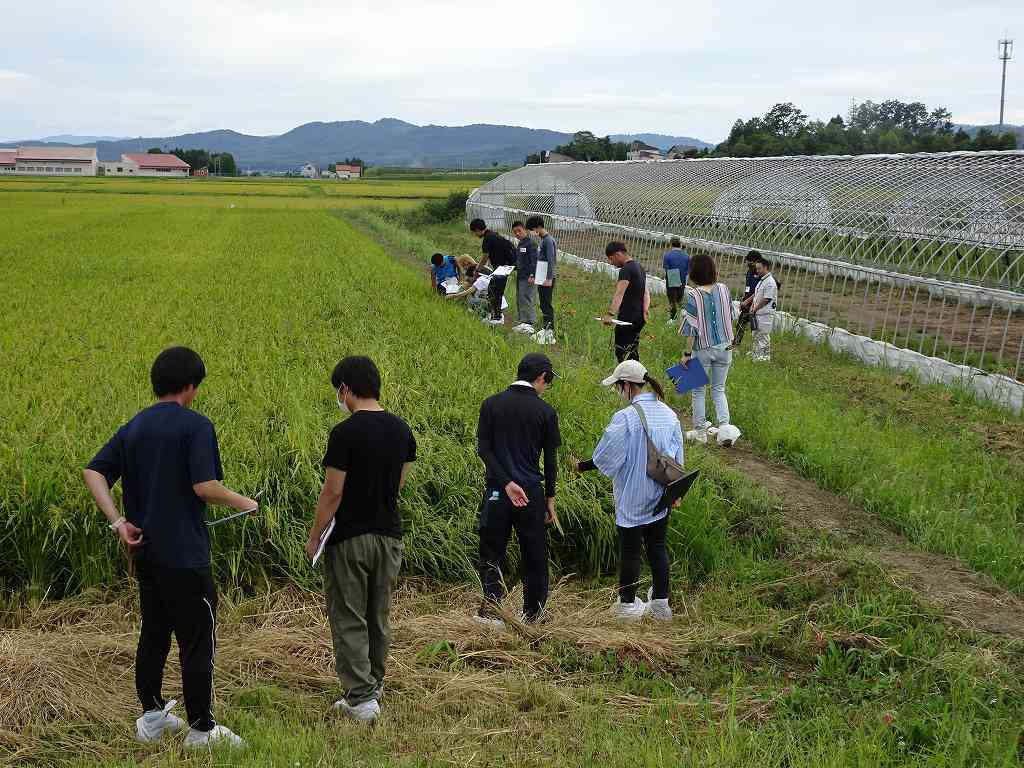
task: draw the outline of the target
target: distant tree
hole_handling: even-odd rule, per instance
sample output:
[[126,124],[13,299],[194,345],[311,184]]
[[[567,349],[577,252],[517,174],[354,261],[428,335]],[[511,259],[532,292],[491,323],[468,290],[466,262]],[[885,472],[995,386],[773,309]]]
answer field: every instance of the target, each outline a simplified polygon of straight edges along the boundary
[[612,142],[609,136],[598,138],[590,131],[581,131],[574,134],[573,139],[569,144],[557,146],[554,151],[578,160],[625,160],[628,149],[628,144],[620,142]]
[[157,147],[152,147],[147,150],[148,155],[149,154],[163,154],[163,152],[161,148]]
[[361,169],[366,167],[364,161],[357,157],[351,157],[337,162],[336,164],[350,165],[359,166]]

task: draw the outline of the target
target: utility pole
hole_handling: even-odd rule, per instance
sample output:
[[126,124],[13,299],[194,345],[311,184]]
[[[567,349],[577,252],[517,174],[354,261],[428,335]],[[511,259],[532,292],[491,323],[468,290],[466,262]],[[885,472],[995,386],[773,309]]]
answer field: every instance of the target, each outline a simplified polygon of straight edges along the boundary
[[998,41],[999,53],[998,57],[1002,62],[1002,79],[1000,105],[1000,113],[999,122],[1000,130],[1002,130],[1004,123],[1005,91],[1007,61],[1012,58],[1013,46],[1013,39],[1003,39]]

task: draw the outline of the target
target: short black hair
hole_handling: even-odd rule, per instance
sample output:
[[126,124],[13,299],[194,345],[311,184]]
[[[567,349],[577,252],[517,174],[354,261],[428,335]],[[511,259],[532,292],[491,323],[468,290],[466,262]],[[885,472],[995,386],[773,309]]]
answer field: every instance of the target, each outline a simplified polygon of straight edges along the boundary
[[441,266],[444,261],[444,255],[440,253],[434,253],[431,257],[431,263],[436,266]]
[[764,266],[770,270],[772,266],[772,262],[763,256],[759,254],[756,261]]
[[533,230],[545,226],[544,218],[539,215],[532,215],[527,218],[526,223],[526,229]]
[[163,350],[152,364],[150,377],[154,394],[158,398],[182,392],[190,386],[198,387],[206,375],[206,369],[200,356],[191,349],[181,345]]
[[605,251],[606,257],[609,257],[616,253],[628,253],[628,250],[624,242],[618,241],[612,241],[607,244]]
[[762,254],[756,250],[752,250],[748,252],[745,258],[745,262],[751,263],[759,261],[762,257]]
[[485,231],[487,228],[486,222],[482,219],[476,218],[470,222],[469,229],[474,232]]
[[718,278],[717,267],[713,258],[708,253],[697,253],[691,259],[689,267],[689,278],[694,284],[699,286],[706,285],[711,285],[717,282]]
[[554,374],[551,360],[545,355],[541,353],[529,353],[522,358],[517,368],[517,379],[532,383],[539,376],[543,374],[551,374],[545,377],[548,382],[553,378]]
[[670,241],[670,245],[677,248],[681,247],[682,243],[680,237],[673,236]]
[[345,384],[355,397],[380,399],[381,379],[379,371],[374,362],[368,356],[348,356],[340,361],[335,367],[331,377],[332,386],[337,390]]
[[525,227],[524,223],[521,221],[517,221],[513,222],[510,228],[514,229],[517,227]]

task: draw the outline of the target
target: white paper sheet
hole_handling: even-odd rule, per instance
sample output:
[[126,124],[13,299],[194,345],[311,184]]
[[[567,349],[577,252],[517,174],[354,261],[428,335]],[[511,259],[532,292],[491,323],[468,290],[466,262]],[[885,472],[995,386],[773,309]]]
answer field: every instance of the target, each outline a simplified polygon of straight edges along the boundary
[[548,262],[544,261],[538,261],[536,265],[535,274],[535,285],[542,285],[547,280],[548,268]]
[[514,271],[514,266],[508,265],[498,267],[493,271],[492,275],[501,277],[502,276],[506,276],[510,274]]
[[605,318],[599,317],[595,317],[596,320],[603,322],[610,322],[610,324],[618,326],[631,326],[633,323],[626,321],[621,321],[617,319],[606,320]]

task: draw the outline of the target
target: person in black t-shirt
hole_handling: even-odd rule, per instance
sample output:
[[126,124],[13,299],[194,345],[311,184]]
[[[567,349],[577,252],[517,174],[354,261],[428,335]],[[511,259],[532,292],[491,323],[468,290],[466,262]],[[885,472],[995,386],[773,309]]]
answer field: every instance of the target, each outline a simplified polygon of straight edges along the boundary
[[[639,360],[640,334],[649,317],[650,297],[644,269],[628,252],[626,245],[619,241],[611,241],[606,248],[606,259],[614,266],[619,268],[618,280],[609,310],[605,316],[604,323],[615,326],[615,354],[618,362],[628,359]],[[613,323],[613,318],[630,325],[621,325]]]
[[377,366],[366,356],[349,356],[340,361],[331,375],[340,411],[352,414],[332,429],[323,461],[325,475],[306,549],[309,558],[315,558],[324,535],[325,593],[338,676],[345,693],[334,708],[359,721],[369,721],[378,718],[390,639],[389,614],[392,596],[401,565],[403,551],[401,518],[397,500],[416,455],[416,441],[408,425],[400,418],[384,410],[379,404],[381,380]]
[[[504,266],[516,266],[517,255],[515,246],[506,238],[487,228],[485,220],[477,218],[470,223],[470,231],[476,236],[482,240],[482,249],[483,255],[478,266],[483,267],[489,263],[493,269]],[[491,280],[488,291],[491,304],[491,325],[501,325],[505,322],[501,308],[508,276],[502,276],[494,275]]]
[[[556,521],[555,500],[557,473],[556,451],[561,443],[557,413],[539,397],[556,377],[550,360],[544,354],[532,353],[524,357],[518,367],[516,381],[504,391],[485,400],[480,409],[477,435],[478,453],[486,467],[485,491],[480,510],[480,569],[485,600],[476,619],[482,623],[504,627],[503,622],[485,615],[504,599],[506,582],[503,574],[509,537],[514,528],[520,545],[524,588],[524,617],[528,622],[539,619],[548,595],[549,582],[546,525]],[[543,451],[544,470],[542,475],[538,465]]]
[[[220,742],[241,745],[241,739],[212,718],[212,702],[217,596],[210,569],[210,543],[206,520],[208,503],[229,506],[241,511],[257,512],[257,501],[225,489],[215,429],[209,419],[189,408],[207,371],[199,355],[184,346],[163,350],[151,367],[151,382],[157,402],[139,413],[117,431],[84,470],[84,480],[95,501],[110,522],[110,527],[133,554],[140,595],[141,626],[135,666],[136,691],[145,712],[136,722],[136,738],[141,742],[155,742],[165,733],[182,730],[186,725],[170,712],[176,702],[163,699],[161,691],[163,672],[173,633],[179,645],[184,698],[190,730],[183,745],[194,748]],[[125,514],[121,515],[109,490],[120,479]]]

